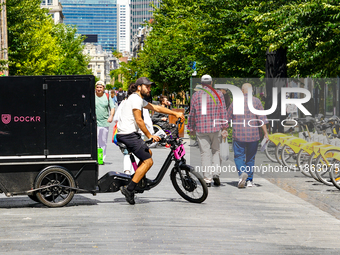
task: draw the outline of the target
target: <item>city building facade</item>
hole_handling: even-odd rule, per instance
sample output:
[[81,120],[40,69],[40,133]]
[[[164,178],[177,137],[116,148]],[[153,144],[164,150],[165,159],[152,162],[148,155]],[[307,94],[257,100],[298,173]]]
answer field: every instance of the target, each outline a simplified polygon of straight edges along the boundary
[[118,44],[118,38],[117,34],[118,30],[117,9],[118,11],[117,0],[60,0],[63,7],[63,12],[65,17],[64,22],[65,24],[76,25],[78,29],[78,33],[87,36],[86,42],[90,42],[102,46],[103,50],[110,51],[117,50]]
[[49,9],[49,13],[52,17],[54,21],[55,24],[62,23],[63,23],[64,17],[62,10],[62,6],[59,0],[41,0],[41,8],[44,8]]
[[118,47],[118,51],[122,53],[129,53],[130,51],[130,0],[118,0]]
[[131,26],[130,33],[131,31],[130,40],[130,49],[132,53],[133,51],[133,47],[134,43],[133,40],[135,36],[139,33],[145,21],[148,22],[152,19],[153,13],[151,12],[155,9],[151,6],[159,7],[160,1],[161,0],[131,0],[131,5],[130,3],[131,11]]
[[111,51],[104,51],[101,45],[97,45],[90,43],[86,43],[84,48],[83,53],[89,55],[91,59],[88,68],[93,71],[92,72],[94,76],[95,76],[106,84],[112,84],[110,76],[110,71],[119,67],[119,60],[115,57],[113,56]]
[[145,27],[140,27],[137,32],[138,33],[135,33],[132,39],[132,50],[131,55],[135,58],[137,58],[140,51],[142,51],[145,43],[146,37],[148,36],[152,29],[152,26],[143,26]]

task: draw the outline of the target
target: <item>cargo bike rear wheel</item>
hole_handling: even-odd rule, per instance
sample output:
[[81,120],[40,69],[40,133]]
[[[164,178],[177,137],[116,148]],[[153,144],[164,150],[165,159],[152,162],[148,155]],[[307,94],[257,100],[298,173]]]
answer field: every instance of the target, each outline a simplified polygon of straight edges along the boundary
[[75,193],[75,189],[72,189],[76,187],[75,181],[71,173],[66,169],[62,167],[58,166],[54,166],[43,170],[38,175],[35,182],[35,189],[40,189],[32,195],[32,199],[36,197],[38,201],[49,207],[61,207],[67,205],[72,199]]

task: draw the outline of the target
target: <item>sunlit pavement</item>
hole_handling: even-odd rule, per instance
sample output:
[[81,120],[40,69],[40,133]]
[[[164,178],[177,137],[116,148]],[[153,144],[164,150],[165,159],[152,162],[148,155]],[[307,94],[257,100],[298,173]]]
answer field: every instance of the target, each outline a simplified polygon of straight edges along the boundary
[[[61,208],[48,208],[32,201],[26,195],[10,198],[0,195],[0,213],[2,221],[0,232],[1,254],[165,254],[340,254],[340,245],[337,235],[340,223],[336,217],[337,211],[336,207],[324,208],[315,204],[315,200],[322,200],[319,196],[330,197],[321,203],[329,206],[331,200],[338,205],[338,192],[334,188],[319,185],[298,173],[293,173],[289,176],[266,175],[263,179],[261,174],[256,174],[254,188],[237,189],[237,173],[221,173],[222,186],[218,187],[212,186],[209,190],[209,196],[203,204],[192,204],[181,198],[173,188],[168,173],[160,185],[150,191],[137,195],[136,205],[130,206],[120,192],[94,195],[88,194],[76,195],[69,205]],[[111,170],[122,171],[123,157],[117,146],[109,143],[107,162],[100,169],[100,176]],[[148,174],[148,178],[155,177],[169,151],[164,148],[157,148],[153,150],[154,165]],[[197,153],[197,148],[189,147],[189,139],[185,138],[188,161],[200,160],[188,154]],[[255,164],[271,164],[260,151]],[[233,164],[232,158],[226,164]]]

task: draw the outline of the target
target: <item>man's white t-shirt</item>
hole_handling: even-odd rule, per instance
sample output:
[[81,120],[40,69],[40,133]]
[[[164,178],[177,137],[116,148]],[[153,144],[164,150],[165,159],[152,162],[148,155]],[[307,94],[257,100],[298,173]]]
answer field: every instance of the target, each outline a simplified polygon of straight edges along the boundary
[[135,94],[130,95],[129,97],[124,104],[120,114],[117,127],[118,131],[117,134],[129,134],[135,132],[137,132],[139,128],[135,120],[133,113],[133,109],[138,109],[142,111],[143,113],[143,107],[144,107],[149,103],[143,99],[137,94],[133,93]]

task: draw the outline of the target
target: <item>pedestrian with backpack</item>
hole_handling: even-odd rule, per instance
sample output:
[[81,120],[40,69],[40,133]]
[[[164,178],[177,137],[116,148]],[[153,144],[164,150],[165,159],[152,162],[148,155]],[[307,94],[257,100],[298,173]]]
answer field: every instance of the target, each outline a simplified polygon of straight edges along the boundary
[[122,88],[119,88],[119,90],[116,96],[117,96],[118,105],[120,105],[121,102],[126,98],[126,94],[125,91],[122,90]]
[[97,140],[98,148],[103,148],[103,160],[105,163],[108,134],[110,124],[113,120],[113,118],[115,111],[114,104],[108,93],[104,93],[105,87],[103,81],[97,81],[95,88],[95,103],[97,123]]

